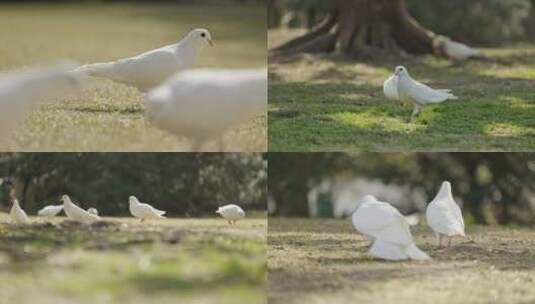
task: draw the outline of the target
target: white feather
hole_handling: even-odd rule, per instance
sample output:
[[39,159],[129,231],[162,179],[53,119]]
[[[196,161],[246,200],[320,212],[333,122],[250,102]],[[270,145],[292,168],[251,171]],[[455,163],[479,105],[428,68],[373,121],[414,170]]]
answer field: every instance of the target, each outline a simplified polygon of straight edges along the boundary
[[383,90],[384,94],[388,99],[393,100],[399,100],[398,87],[398,77],[394,74],[384,81],[383,86]]
[[223,218],[228,219],[226,220],[236,221],[245,217],[245,213],[243,209],[237,205],[233,204],[230,204],[219,207],[216,213],[220,214]]
[[30,112],[36,109],[44,103],[54,101],[76,91],[82,87],[84,78],[79,74],[72,72],[73,64],[62,63],[50,67],[38,68],[23,71],[11,72],[6,74],[0,75],[0,140],[6,138],[17,126],[21,125]]
[[50,205],[44,207],[38,211],[38,215],[40,216],[51,217],[57,216],[63,209],[63,205]]
[[465,236],[465,226],[461,210],[453,198],[451,190],[451,185],[448,181],[444,181],[442,184],[440,189],[435,198],[428,204],[426,214],[427,223],[432,229],[436,233],[448,236],[454,236],[456,235]]
[[142,203],[134,196],[129,196],[129,208],[130,212],[134,217],[142,219],[160,219],[165,217],[163,216],[166,212],[157,209],[148,204]]
[[415,246],[408,224],[403,216],[398,210],[388,203],[378,201],[374,196],[367,195],[352,216],[352,221],[355,228],[363,234],[373,237],[375,241],[370,254],[377,257],[387,259],[390,257],[396,257],[396,259],[403,257],[412,259],[423,260],[430,258]]
[[24,210],[20,207],[18,200],[14,199],[13,204],[9,214],[11,219],[14,223],[21,224],[25,224],[29,223],[29,220],[27,215]]
[[98,216],[90,213],[83,209],[73,203],[68,195],[63,195],[62,198],[63,204],[63,208],[65,213],[69,219],[75,221],[84,223],[88,223],[100,220]]
[[211,36],[209,31],[205,29],[195,29],[188,34],[184,39],[177,43],[146,52],[133,57],[121,59],[112,62],[89,64],[80,67],[76,70],[86,73],[91,76],[101,77],[106,78],[138,88],[140,91],[145,92],[164,82],[168,78],[179,71],[190,68],[195,64],[200,50],[203,46],[209,43],[212,44]]
[[412,79],[405,67],[397,67],[396,70],[399,78],[398,83],[398,91],[400,99],[404,101],[409,101],[413,102],[422,106],[433,103],[440,103],[449,99],[459,99],[448,90],[440,89],[442,90],[436,90],[424,84],[419,82]]
[[252,119],[265,113],[267,105],[267,70],[218,70],[202,69],[187,71],[179,74],[166,83],[148,93],[145,103],[149,119],[157,126],[178,136],[186,136],[196,147],[212,139],[220,139],[226,131],[235,128]]
[[447,56],[452,59],[462,61],[468,59],[471,57],[481,56],[481,52],[478,50],[470,47],[464,44],[448,39],[444,41],[444,51]]

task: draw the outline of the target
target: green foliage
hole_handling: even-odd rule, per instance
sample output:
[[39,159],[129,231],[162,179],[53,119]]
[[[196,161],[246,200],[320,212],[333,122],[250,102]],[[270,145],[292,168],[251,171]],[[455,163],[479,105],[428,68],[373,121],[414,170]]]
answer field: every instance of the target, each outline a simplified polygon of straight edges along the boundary
[[525,27],[524,23],[530,15],[532,5],[530,0],[498,0],[476,1],[457,0],[439,1],[417,0],[405,0],[410,12],[416,20],[437,33],[451,37],[454,39],[466,42],[484,44],[490,44],[513,40],[525,37]]
[[[410,154],[392,153],[371,153],[351,155],[342,153],[283,154],[279,153],[269,157],[269,193],[276,201],[279,214],[308,216],[306,197],[310,189],[325,178],[340,175],[347,175],[372,180],[380,180],[387,184],[396,184],[422,190],[427,194],[427,203],[433,198],[442,181],[449,180],[454,184],[455,195],[463,198],[465,214],[470,214],[477,223],[492,223],[509,224],[513,222],[526,225],[532,224],[535,217],[535,208],[530,195],[535,192],[535,154],[515,153],[414,153]],[[304,199],[298,201],[299,196]]]
[[[46,204],[57,204],[61,194],[69,194],[73,200],[85,208],[96,207],[104,215],[128,215],[128,196],[135,195],[143,202],[150,203],[161,209],[167,210],[170,214],[187,215],[211,214],[218,205],[234,202],[243,205],[247,209],[265,209],[266,174],[267,166],[261,154],[217,153],[34,153],[0,155],[2,178],[13,183],[13,195],[18,198],[26,209],[32,213]],[[3,201],[7,204],[7,197]]]

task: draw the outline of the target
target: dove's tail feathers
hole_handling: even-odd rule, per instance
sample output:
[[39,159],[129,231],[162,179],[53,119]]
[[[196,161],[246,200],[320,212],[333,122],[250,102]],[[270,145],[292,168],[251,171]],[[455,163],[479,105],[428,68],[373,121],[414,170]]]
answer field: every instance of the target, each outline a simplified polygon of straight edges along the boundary
[[421,250],[414,244],[411,245],[405,249],[405,252],[411,259],[416,260],[429,260],[431,259],[426,253]]
[[401,260],[405,260],[409,258],[407,254],[403,252],[399,246],[394,244],[377,239],[373,244],[368,253],[373,256],[381,259],[398,261]]
[[165,215],[166,211],[158,210],[157,209],[155,210],[156,214],[159,214],[157,215],[161,216]]

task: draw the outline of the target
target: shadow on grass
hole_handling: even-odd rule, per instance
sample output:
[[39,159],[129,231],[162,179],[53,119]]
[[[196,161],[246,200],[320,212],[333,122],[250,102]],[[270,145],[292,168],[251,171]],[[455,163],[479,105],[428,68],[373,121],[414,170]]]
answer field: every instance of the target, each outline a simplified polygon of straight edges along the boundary
[[[414,77],[434,87],[450,88],[460,97],[460,101],[448,101],[442,104],[427,107],[414,124],[405,123],[412,111],[412,105],[403,106],[399,103],[388,101],[383,95],[379,82],[381,71],[373,70],[376,79],[372,82],[370,75],[356,67],[350,68],[358,62],[342,59],[326,59],[324,55],[319,58],[328,62],[327,67],[312,71],[308,82],[287,82],[277,81],[270,84],[269,139],[271,151],[307,151],[347,149],[381,150],[444,150],[532,150],[535,146],[535,80],[518,77],[506,77],[483,75],[490,68],[501,68],[535,62],[535,51],[527,54],[533,61],[527,60],[516,54],[500,57],[505,63],[494,63],[468,62],[460,66],[446,66],[444,61],[413,57],[404,63]],[[371,61],[362,64],[389,71],[400,62],[384,61]],[[287,59],[286,64],[302,60],[314,61],[312,55],[305,55]],[[277,78],[280,65],[273,64],[274,70],[270,77]]]

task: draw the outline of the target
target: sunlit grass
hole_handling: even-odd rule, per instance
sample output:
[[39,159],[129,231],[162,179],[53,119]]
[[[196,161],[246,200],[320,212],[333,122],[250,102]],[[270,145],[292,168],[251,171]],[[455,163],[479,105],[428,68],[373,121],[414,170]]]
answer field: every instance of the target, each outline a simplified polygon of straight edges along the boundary
[[[129,56],[178,41],[192,28],[203,27],[210,29],[217,46],[204,49],[198,63],[198,67],[233,68],[254,68],[266,65],[266,12],[262,5],[240,5],[239,9],[231,5],[200,6],[196,5],[147,5],[133,4],[101,5],[97,4],[25,5],[10,5],[0,6],[0,71],[11,70],[64,58],[68,58],[84,63],[107,61]],[[143,114],[142,95],[135,89],[109,81],[95,78],[82,94],[44,107],[30,116],[8,142],[4,150],[23,151],[182,151],[190,149],[190,144],[186,141],[159,130],[144,119]],[[231,151],[265,151],[267,143],[266,118],[260,117],[226,135],[224,149]],[[217,151],[219,145],[213,144],[204,148]]]
[[[535,149],[535,45],[523,44],[497,49],[484,49],[485,53],[495,58],[495,62],[472,61],[456,65],[449,61],[428,56],[413,57],[398,61],[384,58],[366,62],[323,55],[302,55],[289,58],[276,58],[270,63],[269,112],[269,139],[270,151],[329,151],[340,149],[347,151],[356,150],[388,151],[526,151]],[[427,107],[414,123],[406,123],[412,111],[412,106],[386,100],[382,92],[382,82],[391,74],[394,67],[400,64],[407,66],[413,77],[436,88],[450,88],[461,99]],[[269,31],[269,45],[274,46],[299,33],[292,31]]]

